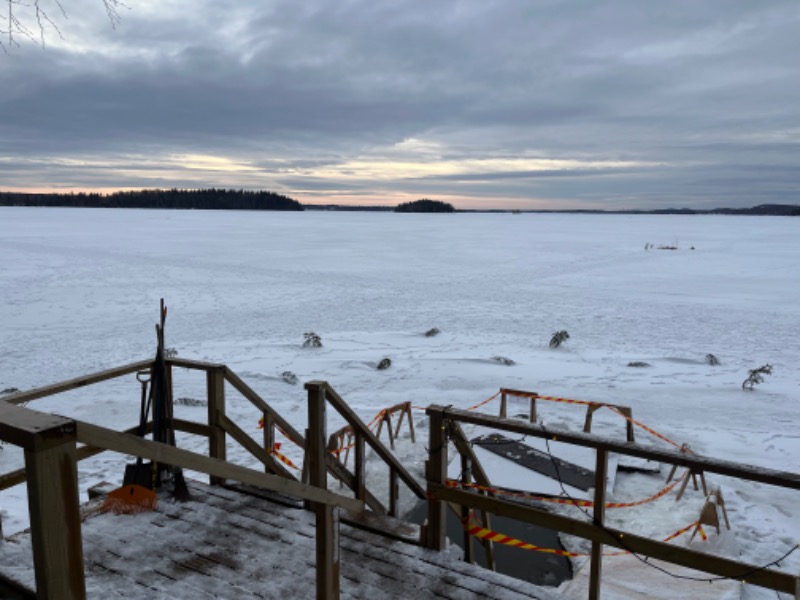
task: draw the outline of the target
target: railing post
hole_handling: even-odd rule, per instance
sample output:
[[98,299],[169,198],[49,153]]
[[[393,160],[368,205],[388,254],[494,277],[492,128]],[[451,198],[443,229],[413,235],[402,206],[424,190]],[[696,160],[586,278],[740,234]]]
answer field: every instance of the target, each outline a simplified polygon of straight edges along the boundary
[[505,391],[501,391],[501,399],[499,415],[502,419],[507,417],[507,395]]
[[[316,514],[316,560],[317,600],[338,600],[340,588],[339,533],[339,513],[337,508],[327,504],[314,502],[313,507]],[[309,425],[306,443],[309,483],[317,488],[327,489],[326,438],[326,403],[325,394],[327,383],[319,381],[313,381],[305,384],[308,395],[308,421]]]
[[[275,424],[274,419],[270,413],[265,411],[263,414],[263,441],[264,449],[269,453],[273,453],[275,442]],[[265,472],[270,474],[270,468],[265,465]]]
[[[602,527],[604,522],[608,457],[606,449],[598,449],[596,457],[595,486],[593,519],[596,526]],[[591,551],[589,594],[589,600],[600,600],[600,595],[602,572],[602,555],[603,543],[593,541]]]
[[398,504],[399,494],[399,476],[397,470],[391,467],[390,468],[389,491],[389,516],[397,518],[399,508]]
[[536,399],[536,393],[530,397],[530,410],[529,423],[537,423]]
[[[221,425],[222,418],[225,414],[225,390],[224,367],[210,368],[206,371],[207,377],[207,392],[208,424],[210,428],[209,441],[209,457],[226,460],[226,434]],[[211,476],[210,485],[221,485],[225,484],[225,479]]]
[[24,454],[27,477],[28,497],[37,598],[48,600],[70,599],[68,600],[86,599],[76,464],[75,425],[73,421],[70,426],[60,426],[53,440],[54,431],[40,430],[41,439],[47,443],[44,448],[25,449]]
[[365,465],[366,461],[365,452],[365,441],[363,436],[358,431],[354,432],[355,453],[355,457],[354,473],[355,477],[354,490],[356,499],[364,501],[366,497],[366,480]]
[[[444,419],[444,410],[429,411],[429,453],[426,465],[426,478],[429,483],[444,485],[446,477],[447,457],[447,438]],[[426,533],[426,548],[440,551],[445,548],[445,528],[446,522],[445,503],[439,500],[428,498],[428,519]]]
[[[473,550],[473,545],[472,536],[469,532],[466,526],[468,522],[470,511],[470,507],[461,505],[461,516],[464,526],[463,540],[464,550],[464,558],[465,562],[471,563],[475,562]],[[462,453],[461,458],[462,482],[468,485],[472,483],[472,475],[471,470],[472,466],[470,458]]]

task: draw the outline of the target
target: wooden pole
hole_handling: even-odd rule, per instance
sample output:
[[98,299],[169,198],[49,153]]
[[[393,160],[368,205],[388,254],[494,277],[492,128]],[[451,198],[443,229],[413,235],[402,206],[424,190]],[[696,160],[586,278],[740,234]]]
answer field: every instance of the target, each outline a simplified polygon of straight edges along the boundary
[[[212,368],[207,370],[207,394],[208,424],[211,429],[209,437],[209,456],[221,460],[226,460],[226,435],[221,423],[225,412],[225,387],[224,368]],[[223,485],[225,480],[211,475],[210,480],[210,485]]]
[[396,518],[398,517],[399,503],[398,504],[399,494],[399,476],[397,470],[390,466],[389,495],[389,515]]
[[365,442],[364,437],[355,431],[355,463],[354,467],[355,483],[355,497],[360,500],[364,500],[366,496],[366,475],[365,470],[366,466],[365,447]]
[[[269,453],[273,452],[275,441],[275,423],[270,413],[266,412],[263,412],[263,421],[264,425],[263,430],[263,441],[264,449]],[[270,469],[265,463],[265,472],[269,473]]]
[[[447,438],[444,419],[444,411],[433,411],[429,411],[429,455],[426,465],[426,477],[428,484],[432,483],[441,485],[445,484],[447,460]],[[440,551],[445,548],[445,526],[446,522],[445,503],[436,499],[428,499],[428,515],[426,547],[430,549]]]
[[86,599],[79,505],[74,431],[70,440],[67,436],[60,445],[41,451],[25,450],[24,455],[28,478],[27,485],[37,597],[46,600],[77,599]]
[[537,422],[536,401],[536,396],[535,394],[530,397],[530,415],[529,420],[532,424]]
[[[471,564],[475,562],[473,551],[472,535],[468,531],[467,527],[470,511],[468,506],[461,506],[461,515],[463,530],[464,560]],[[465,454],[461,454],[461,459],[462,481],[466,484],[472,484],[471,462],[470,458]]]
[[[596,456],[594,507],[593,517],[595,526],[602,527],[604,521],[606,492],[606,485],[608,469],[608,454],[606,450],[598,449]],[[593,540],[591,552],[591,564],[589,590],[589,600],[599,600],[600,596],[602,572],[602,555],[603,543]]]
[[499,416],[505,419],[507,416],[507,396],[505,391],[501,391],[501,400]]
[[[318,600],[338,600],[340,588],[339,525],[338,509],[326,504],[314,502],[312,507],[316,514],[316,562],[317,592],[316,596]],[[308,421],[309,425],[306,443],[309,483],[316,488],[327,489],[326,436],[326,395],[327,383],[320,381],[314,381],[304,384],[308,394]]]

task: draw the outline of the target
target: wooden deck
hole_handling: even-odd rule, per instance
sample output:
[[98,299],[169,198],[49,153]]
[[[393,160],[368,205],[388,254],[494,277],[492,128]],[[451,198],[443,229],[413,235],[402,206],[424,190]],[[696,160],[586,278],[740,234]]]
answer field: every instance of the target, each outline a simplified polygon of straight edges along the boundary
[[[299,507],[291,507],[233,490],[191,481],[192,501],[180,504],[161,498],[157,511],[131,516],[91,512],[82,525],[87,594],[88,598],[234,598],[238,600],[253,598],[312,598],[316,595],[314,514]],[[448,555],[396,540],[392,540],[341,522],[341,593],[344,598],[419,598],[520,600],[534,598],[546,600],[556,597],[554,592],[459,561]],[[23,532],[0,545],[0,574],[29,588],[35,587],[29,535]]]

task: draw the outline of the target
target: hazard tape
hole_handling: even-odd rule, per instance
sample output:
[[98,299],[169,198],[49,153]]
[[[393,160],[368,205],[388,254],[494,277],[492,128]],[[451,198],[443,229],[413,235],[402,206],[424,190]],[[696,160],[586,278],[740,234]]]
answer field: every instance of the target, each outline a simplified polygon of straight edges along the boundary
[[641,428],[656,437],[680,449],[681,445],[654,430],[640,422],[626,415],[616,407],[608,405],[603,405],[606,406],[614,412],[633,424]]
[[616,407],[606,403],[591,401],[579,400],[567,398],[541,395],[534,393],[505,391],[508,395],[518,397],[524,397],[569,404],[574,404],[586,406],[606,407],[626,420],[654,436],[680,449],[681,445],[640,422],[626,415]]
[[[447,479],[445,483],[446,487],[475,489],[497,495],[522,498],[549,503],[564,505],[570,505],[589,508],[593,507],[595,503],[589,500],[580,500],[536,495],[524,492],[516,492],[497,488],[493,488],[472,483],[466,483],[451,479]],[[684,474],[655,494],[647,498],[641,500],[630,502],[609,502],[605,503],[605,507],[610,509],[635,507],[652,502],[662,497],[668,493],[689,474],[688,470],[683,473]]]
[[279,452],[280,446],[281,448],[281,443],[275,443],[271,453],[278,458],[278,460],[293,469],[300,471],[301,469],[296,466],[289,458]]
[[501,392],[499,390],[497,393],[483,401],[473,406],[466,409],[467,410],[474,410],[483,406],[487,404],[495,399],[499,396]]
[[[583,557],[590,555],[586,553],[579,553],[551,548],[546,548],[529,543],[486,528],[480,525],[471,510],[468,518],[462,521],[465,531],[472,536],[480,539],[526,550],[558,555],[568,557]],[[668,542],[687,532],[693,528],[697,527],[704,541],[708,540],[698,520],[663,538],[662,543]],[[619,551],[603,553],[603,556],[618,556],[631,554],[631,551]]]

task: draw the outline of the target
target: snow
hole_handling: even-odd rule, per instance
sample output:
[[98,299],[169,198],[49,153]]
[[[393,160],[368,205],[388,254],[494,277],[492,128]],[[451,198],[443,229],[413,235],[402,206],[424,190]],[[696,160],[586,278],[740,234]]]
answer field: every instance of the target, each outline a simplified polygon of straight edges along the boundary
[[[0,389],[35,387],[153,356],[159,297],[169,306],[165,339],[182,357],[226,363],[300,431],[307,425],[303,385],[287,385],[279,375],[289,369],[302,381],[326,379],[366,422],[382,408],[402,402],[470,407],[504,387],[633,407],[633,417],[704,455],[795,472],[800,449],[799,420],[800,242],[797,219],[773,217],[509,214],[404,215],[389,213],[287,213],[1,208],[0,221]],[[767,564],[800,543],[800,504],[789,490],[707,474],[709,485],[722,487],[733,531],[690,544],[755,564]],[[140,390],[133,375],[31,403],[31,407],[118,428],[136,425]],[[650,504],[607,512],[608,524],[660,539],[696,519],[704,497],[690,485],[683,500],[675,502],[674,492]],[[79,464],[81,492],[101,480],[120,481],[128,457],[107,453]],[[646,498],[665,485],[663,474],[619,474],[613,488],[612,501]],[[421,479],[427,426],[423,412],[414,412],[418,441],[412,445],[405,426],[395,452]],[[28,526],[23,485],[0,494],[5,535]],[[584,410],[554,404],[539,407],[540,418],[550,427],[582,428]],[[257,410],[228,387],[227,409],[231,418],[258,440]],[[205,382],[201,373],[176,370],[174,395],[203,399]],[[593,432],[624,438],[624,425],[609,411],[595,412]],[[748,370],[769,363],[775,371],[751,392],[740,389]],[[7,445],[0,453],[1,472],[21,467],[21,452]],[[204,420],[204,406],[176,406],[176,417]],[[547,347],[553,331],[567,329],[571,338],[559,349]],[[385,489],[389,475],[371,466],[367,483]],[[744,585],[742,598],[775,598],[773,592]],[[323,348],[302,348],[304,331],[321,335]],[[800,551],[783,561],[780,570],[800,573]],[[246,453],[229,444],[229,457],[237,463],[255,465]],[[182,436],[181,447],[205,451],[197,437]],[[281,439],[284,454],[300,465],[298,450]],[[678,250],[645,250],[645,244],[677,244]],[[664,446],[638,428],[637,441]],[[329,432],[344,422],[329,410]],[[387,356],[393,364],[381,372],[374,367]],[[705,364],[706,353],[716,354],[721,365]],[[649,368],[627,368],[630,361],[647,361]],[[507,367],[491,358],[508,357],[516,363]],[[497,415],[497,400],[480,409]],[[405,508],[414,501],[401,484]],[[433,326],[442,330],[436,337],[423,336]]]

